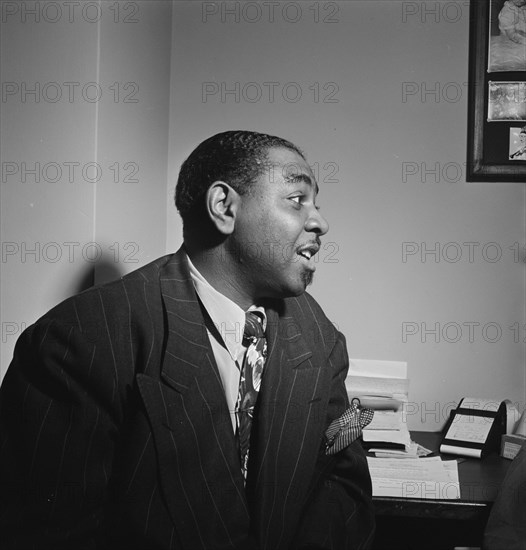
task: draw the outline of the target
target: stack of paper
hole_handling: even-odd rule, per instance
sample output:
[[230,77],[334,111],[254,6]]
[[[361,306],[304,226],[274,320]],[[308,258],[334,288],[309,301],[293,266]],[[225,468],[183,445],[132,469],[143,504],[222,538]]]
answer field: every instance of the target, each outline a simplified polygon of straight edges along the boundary
[[372,421],[363,431],[363,441],[369,452],[376,456],[367,458],[373,486],[373,496],[430,499],[460,499],[460,489],[458,477],[457,461],[442,461],[440,457],[421,458],[430,452],[412,441],[407,427],[405,409],[408,402],[409,381],[407,377],[407,362],[351,359],[346,385],[349,399],[358,398],[362,406],[373,409],[375,413]]
[[407,377],[407,362],[351,359],[346,384],[349,399],[358,398],[362,406],[373,409],[375,413],[372,422],[363,430],[363,442],[370,452],[380,453],[384,456],[417,456],[420,447],[412,442],[406,423],[406,416],[403,410],[408,401],[408,395],[409,381]]
[[373,497],[391,497],[447,500],[460,499],[460,488],[458,474],[458,466],[456,460],[442,461],[439,456],[425,458],[410,458],[403,460],[369,457],[367,458],[373,486]]

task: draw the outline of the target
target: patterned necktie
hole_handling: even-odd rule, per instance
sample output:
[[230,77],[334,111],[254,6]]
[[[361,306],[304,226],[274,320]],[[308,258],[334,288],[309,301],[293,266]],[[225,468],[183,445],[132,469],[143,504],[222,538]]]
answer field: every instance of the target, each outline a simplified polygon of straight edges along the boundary
[[250,434],[253,417],[253,413],[259,390],[267,351],[267,344],[260,315],[253,312],[247,312],[246,315],[243,342],[247,349],[241,370],[239,390],[236,407],[238,422],[238,438],[240,450],[241,466],[243,475],[246,481]]

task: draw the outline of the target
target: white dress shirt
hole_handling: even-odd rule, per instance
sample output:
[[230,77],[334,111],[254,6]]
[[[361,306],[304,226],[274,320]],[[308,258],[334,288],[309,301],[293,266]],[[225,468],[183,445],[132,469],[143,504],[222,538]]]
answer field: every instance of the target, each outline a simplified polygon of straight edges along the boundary
[[[236,419],[235,408],[238,395],[240,376],[240,369],[247,349],[243,344],[243,334],[245,322],[245,313],[241,307],[212,287],[196,268],[187,255],[190,273],[195,289],[203,306],[206,310],[219,334],[212,332],[207,328],[207,332],[218,368],[225,393],[226,400],[234,432],[236,428]],[[264,308],[252,305],[248,311],[259,311],[263,316],[263,328],[266,329],[266,317]]]

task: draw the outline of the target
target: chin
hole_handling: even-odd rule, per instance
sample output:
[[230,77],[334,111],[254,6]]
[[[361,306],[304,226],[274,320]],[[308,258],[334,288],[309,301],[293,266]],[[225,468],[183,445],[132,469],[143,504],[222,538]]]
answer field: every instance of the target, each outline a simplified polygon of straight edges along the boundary
[[306,271],[301,274],[300,280],[296,282],[296,284],[290,287],[290,292],[289,297],[295,297],[299,296],[305,292],[307,288],[313,281],[314,273],[310,271]]
[[303,294],[306,290],[307,286],[312,283],[314,275],[313,271],[306,270],[303,271],[293,279],[283,280],[281,285],[276,286],[272,289],[267,288],[267,292],[263,293],[268,298],[282,299],[284,298],[297,297]]
[[312,284],[314,277],[314,272],[312,271],[305,271],[302,275],[302,281],[304,285],[304,289],[305,288],[311,284]]

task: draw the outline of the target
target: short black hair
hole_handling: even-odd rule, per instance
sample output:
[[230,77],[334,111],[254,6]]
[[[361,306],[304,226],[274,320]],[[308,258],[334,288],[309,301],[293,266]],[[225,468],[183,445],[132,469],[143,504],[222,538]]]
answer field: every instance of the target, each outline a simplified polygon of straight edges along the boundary
[[192,218],[198,218],[203,214],[204,202],[203,198],[212,183],[216,181],[225,181],[241,195],[246,194],[250,189],[252,184],[268,167],[268,150],[275,147],[283,147],[294,151],[305,159],[303,152],[291,142],[276,136],[250,131],[235,130],[219,133],[207,139],[197,146],[181,166],[175,193],[175,204],[183,220],[183,225]]

